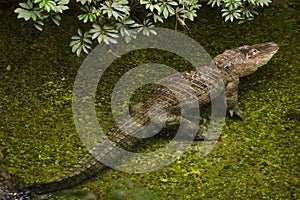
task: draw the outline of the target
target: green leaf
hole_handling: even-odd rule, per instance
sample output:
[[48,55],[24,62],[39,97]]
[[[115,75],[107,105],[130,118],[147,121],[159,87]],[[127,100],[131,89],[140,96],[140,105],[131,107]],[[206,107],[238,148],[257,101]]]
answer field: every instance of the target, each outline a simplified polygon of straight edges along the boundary
[[155,23],[159,21],[159,22],[163,23],[163,20],[159,15],[153,14],[153,19]]
[[24,8],[29,10],[33,8],[33,5],[31,1],[29,0],[26,2],[28,3],[19,3],[20,6]]
[[169,15],[169,13],[166,7],[165,9],[164,7],[163,11],[163,15],[166,20]]
[[179,4],[177,2],[173,1],[168,1],[168,4],[173,6],[177,6]]
[[47,1],[46,5],[45,3],[45,8],[47,12],[50,12],[51,10],[56,12],[55,6],[56,6],[55,2],[51,1]]
[[70,8],[68,6],[58,5],[59,6],[55,6],[54,11],[55,9],[55,12],[63,13],[64,10],[68,10]]
[[91,47],[89,46],[83,45],[82,48],[83,46],[83,50],[87,55],[89,53],[89,49],[91,49]]
[[19,13],[17,18],[24,18],[25,21],[28,21],[31,17],[31,12],[27,10],[20,8],[18,8],[13,12],[18,13]]
[[82,49],[82,45],[81,47],[80,45],[76,52],[77,56],[79,57],[81,53]]
[[43,29],[43,25],[45,24],[41,21],[35,21],[34,24],[35,28],[39,30],[40,31],[44,30]]
[[[80,40],[77,40],[77,37],[76,40],[72,41],[70,44],[71,47],[73,47],[73,46],[78,44],[79,42],[80,44]],[[72,38],[73,40],[74,35]],[[80,39],[80,38],[79,37],[79,39]]]
[[[152,8],[154,8],[159,12],[157,13],[161,13],[163,8],[163,7],[160,6],[160,4],[156,4],[152,6],[154,7]],[[152,11],[153,11],[153,10],[152,9]]]
[[59,1],[58,2],[59,5],[64,5],[69,4],[69,0],[61,0]]
[[74,52],[78,50],[81,45],[81,44],[80,40],[78,43],[73,43],[72,50],[72,52]]
[[86,16],[88,14],[80,14],[78,17],[79,20],[83,20]]
[[171,15],[175,15],[175,9],[174,11],[173,7],[169,6],[167,6],[167,8],[169,12]]
[[213,8],[216,4],[219,8],[222,4],[222,0],[211,0],[208,2],[208,6],[210,3]]
[[60,25],[60,23],[61,17],[58,15],[53,15],[55,16],[51,16],[52,21],[58,26]]
[[74,40],[80,40],[82,38],[78,36],[72,36],[71,39]]
[[92,44],[92,41],[88,38],[84,37],[86,38],[83,38],[83,41],[86,43]]

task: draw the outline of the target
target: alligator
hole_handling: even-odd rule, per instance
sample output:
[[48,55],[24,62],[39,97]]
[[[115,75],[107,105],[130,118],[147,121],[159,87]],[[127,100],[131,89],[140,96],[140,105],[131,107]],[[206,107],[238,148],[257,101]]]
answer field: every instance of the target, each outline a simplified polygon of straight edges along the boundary
[[291,119],[295,119],[300,122],[300,112],[296,113],[297,112],[290,112],[285,116],[290,120]]
[[[205,76],[201,76],[200,72],[196,69],[179,73],[187,82],[178,82],[178,79],[171,75],[163,79],[176,86],[179,92],[183,97],[191,95],[191,91],[185,91],[186,84],[190,84],[193,90],[193,95],[196,95],[199,108],[210,103],[212,98],[217,97],[222,91],[217,83],[221,80],[225,87],[227,109],[231,117],[235,115],[243,119],[244,115],[238,106],[238,88],[239,78],[244,77],[253,73],[260,67],[267,63],[280,48],[277,44],[270,42],[266,43],[256,44],[251,46],[245,45],[234,49],[230,49],[215,57],[212,62],[216,68],[206,68],[209,70],[217,70],[220,76],[215,76],[213,72],[208,72]],[[158,85],[154,90],[152,97],[143,103],[139,105],[139,109],[130,114],[135,123],[133,126],[133,120],[125,121],[121,128],[117,126],[111,129],[106,135],[109,139],[112,145],[128,150],[133,150],[145,141],[139,134],[135,127],[137,124],[144,125],[153,119],[153,115],[150,120],[149,110],[155,105],[161,105],[167,112],[167,119],[158,117],[161,111],[153,112],[157,123],[164,122],[166,127],[176,124],[180,121],[176,116],[180,115],[180,109],[178,100],[172,91],[165,87]],[[71,188],[101,174],[109,168],[98,160],[104,158],[107,160],[122,160],[122,154],[118,154],[110,148],[107,148],[107,140],[101,140],[85,155],[81,161],[58,178],[46,183],[40,183],[31,185],[27,187],[31,192],[38,194],[44,194],[66,189]],[[131,129],[135,133],[130,135],[124,131],[124,127]],[[208,85],[214,86],[212,90],[208,90]]]
[[[6,170],[0,166],[0,200],[7,200],[19,198],[20,200],[23,196],[24,200],[28,195],[28,197],[30,196],[30,192],[29,191],[26,187],[24,183],[17,177],[16,176],[11,174]],[[0,152],[0,163],[4,157],[1,151]]]

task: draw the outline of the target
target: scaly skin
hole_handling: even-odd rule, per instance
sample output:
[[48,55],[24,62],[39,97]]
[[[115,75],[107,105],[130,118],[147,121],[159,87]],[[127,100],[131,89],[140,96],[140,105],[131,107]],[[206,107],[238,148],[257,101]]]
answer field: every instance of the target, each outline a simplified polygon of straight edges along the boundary
[[[210,67],[200,69],[206,69],[204,78],[197,70],[188,71],[181,74],[192,87],[197,97],[199,106],[207,104],[211,101],[210,97],[214,98],[222,91],[218,85],[220,77],[225,86],[227,108],[231,116],[235,114],[241,118],[244,117],[237,104],[238,100],[238,88],[239,78],[252,74],[260,67],[266,64],[279,49],[278,45],[273,43],[263,43],[250,46],[244,46],[234,49],[227,50],[213,59],[213,60],[221,77],[215,75]],[[122,158],[122,154],[113,150],[110,146],[117,146],[129,150],[133,149],[141,143],[142,139],[128,135],[119,128],[115,127],[106,135],[113,143],[108,145],[107,141],[103,140],[98,143],[79,163],[61,177],[51,182],[29,186],[30,190],[38,194],[48,193],[73,187],[98,175],[104,172],[108,167],[97,161],[100,159],[113,160]],[[178,102],[173,93],[165,87],[158,86],[150,99],[140,106],[139,110],[132,113],[132,117],[138,124],[145,125],[150,121],[148,110],[154,105],[160,104],[167,112],[167,121],[171,124],[178,123],[178,117],[180,112],[180,108]],[[176,95],[181,95],[182,98],[188,98],[191,93],[185,90],[187,83],[180,82],[172,75],[162,80],[173,84],[180,92]],[[131,121],[125,121],[122,126],[130,129],[137,137],[139,133]],[[154,109],[155,123],[165,122],[164,118],[159,116],[159,111]],[[208,93],[207,85],[212,86],[212,90]]]
[[[16,193],[29,191],[27,189],[21,180],[15,176],[7,172],[7,170],[6,170],[0,166],[0,200],[9,200],[14,198],[8,193]],[[0,150],[0,162],[1,162],[4,156],[3,155]]]

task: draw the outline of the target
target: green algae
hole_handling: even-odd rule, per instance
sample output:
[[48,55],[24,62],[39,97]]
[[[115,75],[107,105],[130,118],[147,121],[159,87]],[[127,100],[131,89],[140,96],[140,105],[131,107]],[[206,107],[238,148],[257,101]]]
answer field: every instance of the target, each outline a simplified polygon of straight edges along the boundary
[[[214,57],[226,49],[242,45],[273,41],[280,45],[280,50],[269,63],[254,74],[241,80],[239,87],[239,104],[246,116],[244,121],[227,118],[221,139],[207,157],[200,159],[198,153],[202,143],[194,143],[190,150],[168,167],[158,171],[144,174],[135,174],[110,171],[70,191],[88,191],[96,193],[102,198],[110,196],[115,189],[113,182],[123,183],[126,176],[138,186],[146,188],[165,198],[180,199],[300,199],[299,186],[299,122],[295,120],[288,120],[285,115],[292,111],[300,113],[300,81],[299,34],[300,20],[299,6],[286,4],[275,1],[270,8],[263,9],[253,22],[242,24],[223,22],[217,10],[204,6],[195,22],[189,24],[189,30],[179,30],[196,40]],[[0,147],[5,157],[3,164],[11,173],[15,173],[28,184],[49,181],[79,161],[86,151],[77,134],[72,118],[71,101],[73,84],[78,69],[84,58],[78,58],[70,52],[69,46],[70,38],[77,28],[76,16],[66,16],[61,27],[49,26],[41,33],[30,26],[21,27],[15,15],[1,13],[0,60],[0,95],[1,99],[0,110]],[[128,58],[117,61],[107,74],[108,80],[100,82],[99,89],[106,88],[97,99],[96,107],[99,112],[99,120],[107,131],[113,125],[110,110],[110,86],[128,69],[143,63],[154,58],[141,53],[135,52]],[[181,71],[189,67],[182,60],[165,55],[156,54],[155,59],[164,61],[170,66]],[[153,149],[158,148],[165,143],[165,139],[157,138],[146,148]],[[59,192],[50,198],[61,199],[66,193]],[[173,28],[175,24],[169,23],[162,26]],[[145,97],[150,93],[144,90]],[[70,196],[66,199],[76,199]]]

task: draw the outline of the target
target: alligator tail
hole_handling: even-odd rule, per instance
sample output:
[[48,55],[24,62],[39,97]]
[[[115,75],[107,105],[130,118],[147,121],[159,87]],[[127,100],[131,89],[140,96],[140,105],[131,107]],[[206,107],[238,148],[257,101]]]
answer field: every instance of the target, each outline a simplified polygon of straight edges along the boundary
[[71,188],[96,176],[99,174],[103,173],[107,168],[106,166],[97,161],[94,157],[94,156],[89,153],[81,160],[81,161],[62,176],[52,182],[32,185],[27,188],[32,192],[36,194],[44,194]]
[[113,128],[113,130],[107,135],[110,140],[103,140],[97,143],[95,147],[90,150],[80,162],[65,173],[57,179],[53,181],[46,183],[36,184],[28,186],[28,189],[32,192],[36,194],[44,194],[71,188],[75,186],[91,179],[98,176],[108,169],[108,167],[100,162],[103,159],[108,160],[121,161],[123,155],[119,152],[113,149],[116,146],[127,149],[131,149],[140,143],[141,143],[140,139],[128,135],[118,128]]

